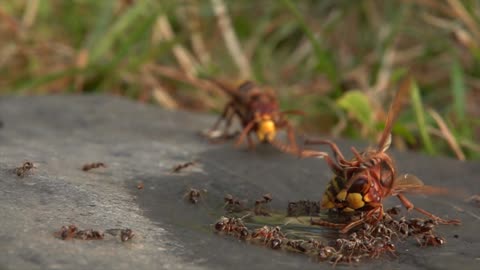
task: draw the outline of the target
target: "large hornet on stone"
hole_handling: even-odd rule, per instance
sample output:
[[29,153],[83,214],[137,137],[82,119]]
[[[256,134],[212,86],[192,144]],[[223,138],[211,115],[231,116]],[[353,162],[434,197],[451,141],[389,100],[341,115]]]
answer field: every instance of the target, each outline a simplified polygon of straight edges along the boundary
[[[259,142],[271,144],[283,151],[293,153],[298,152],[293,127],[285,117],[286,114],[296,114],[301,116],[302,112],[294,110],[290,111],[280,111],[277,98],[273,90],[268,88],[260,88],[250,81],[244,82],[235,89],[231,88],[226,85],[215,80],[209,80],[214,84],[221,89],[230,97],[230,101],[226,105],[221,115],[212,127],[204,134],[211,139],[228,138],[233,136],[228,133],[232,124],[232,120],[236,117],[241,121],[242,130],[236,142],[236,146],[240,146],[246,137],[250,149],[256,147],[251,136],[255,134]],[[276,139],[278,130],[286,129],[287,139],[287,143],[282,143]],[[224,122],[224,127],[223,131],[218,129],[222,122]]]
[[336,144],[327,140],[306,140],[304,144],[326,144],[332,149],[334,160],[325,152],[306,150],[300,152],[301,157],[316,157],[324,159],[335,175],[327,186],[321,201],[321,208],[335,211],[341,214],[347,213],[360,214],[360,219],[352,221],[346,224],[340,224],[319,220],[312,220],[312,224],[330,227],[339,228],[341,233],[345,233],[357,226],[364,223],[375,223],[381,220],[384,214],[382,202],[384,198],[395,195],[408,210],[413,209],[442,224],[460,224],[460,220],[446,220],[416,206],[405,197],[404,193],[420,193],[441,194],[448,193],[446,189],[424,185],[422,181],[413,175],[409,174],[398,174],[397,169],[392,159],[387,152],[391,143],[391,132],[393,124],[400,110],[402,103],[402,97],[408,94],[412,81],[408,78],[402,84],[394,99],[388,114],[385,127],[376,148],[371,148],[359,153],[353,146],[351,149],[355,157],[350,160],[346,160]]

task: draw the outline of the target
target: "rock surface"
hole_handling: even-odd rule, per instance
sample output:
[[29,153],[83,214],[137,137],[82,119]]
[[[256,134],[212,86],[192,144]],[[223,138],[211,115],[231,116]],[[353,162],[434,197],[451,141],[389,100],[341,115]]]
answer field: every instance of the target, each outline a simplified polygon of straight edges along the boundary
[[[198,131],[210,126],[215,118],[183,112],[171,112],[109,96],[45,96],[41,97],[1,97],[0,102],[0,115],[3,125],[0,129],[0,269],[282,269],[298,268],[311,269],[326,267],[304,257],[250,245],[227,237],[220,237],[212,232],[211,224],[222,215],[223,196],[228,193],[253,201],[269,191],[273,196],[272,208],[285,209],[288,201],[305,199],[316,200],[320,198],[331,174],[323,161],[314,159],[302,160],[280,153],[268,146],[259,146],[255,152],[237,149],[230,143],[212,145],[197,135]],[[384,259],[361,263],[358,268],[401,269],[480,269],[480,208],[454,197],[409,196],[415,204],[443,217],[458,218],[464,223],[460,226],[441,226],[439,232],[447,239],[447,244],[439,248],[421,248],[411,241],[397,247],[398,259]],[[453,188],[466,188],[470,194],[479,194],[480,163],[460,162],[444,158],[432,158],[418,154],[393,152],[399,170],[417,175],[428,184]],[[68,224],[102,230],[110,228],[132,228],[137,236],[125,243],[111,236],[103,241],[63,241],[54,237],[53,233]],[[186,203],[183,196],[190,188],[207,189],[207,196],[195,205]],[[13,170],[27,160],[34,162],[37,168],[23,177],[18,177]],[[171,174],[172,167],[179,163],[195,160],[199,163],[179,174]],[[108,167],[85,172],[80,169],[84,163],[104,162]],[[351,142],[342,141],[338,145],[347,153]],[[399,204],[394,197],[387,200],[390,205]],[[139,182],[144,183],[144,189],[136,189]]]

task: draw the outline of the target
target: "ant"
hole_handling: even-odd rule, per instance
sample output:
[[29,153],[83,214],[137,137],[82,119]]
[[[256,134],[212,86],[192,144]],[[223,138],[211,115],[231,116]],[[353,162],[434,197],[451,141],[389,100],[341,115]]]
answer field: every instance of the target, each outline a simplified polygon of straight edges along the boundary
[[128,229],[122,229],[120,233],[120,238],[122,242],[128,241],[128,240],[132,239],[135,235],[132,230],[127,228]]
[[256,238],[260,237],[264,239],[264,244],[268,244],[269,242],[271,249],[276,249],[280,248],[282,243],[285,238],[285,236],[281,231],[280,227],[278,226],[272,228],[268,226],[265,226],[259,229],[258,229],[252,234],[252,238]]
[[76,226],[72,224],[73,225],[63,226],[61,227],[60,231],[59,231],[54,234],[63,240],[74,238],[77,231],[77,227]]
[[188,192],[184,195],[184,198],[188,199],[189,202],[193,204],[199,203],[198,202],[202,196],[202,194],[206,193],[207,191],[206,189],[200,190],[194,188],[190,188]]
[[262,199],[256,200],[255,203],[254,211],[255,215],[271,216],[270,215],[264,208],[265,204],[266,205],[273,200],[273,198],[271,194],[267,193],[262,196]]
[[303,253],[304,253],[308,250],[304,247],[305,241],[303,240],[288,240],[286,244],[287,246],[292,248]]
[[224,202],[225,202],[224,208],[229,212],[231,213],[234,212],[240,212],[244,210],[245,210],[245,208],[244,203],[237,198],[234,197],[230,194],[226,194],[224,198]]
[[34,168],[36,168],[34,164],[32,162],[28,161],[27,161],[23,163],[22,166],[15,168],[15,172],[17,176],[22,177],[24,176]]
[[82,168],[83,171],[88,171],[92,169],[100,168],[101,167],[106,168],[106,165],[104,163],[100,162],[96,162],[96,163],[85,164]]
[[192,166],[196,164],[196,162],[192,161],[190,161],[185,163],[179,164],[177,165],[172,168],[172,172],[174,173],[178,173],[182,171],[184,169],[188,167]]
[[135,235],[131,229],[127,228],[125,229],[107,229],[105,232],[113,236],[118,236],[120,233],[120,240],[123,242],[127,241],[133,238]]
[[224,232],[228,234],[231,233],[235,234],[238,238],[246,239],[249,235],[250,234],[247,228],[242,221],[244,217],[240,218],[231,217],[229,218],[225,217],[221,217],[214,225],[215,229],[219,232]]
[[421,247],[432,246],[438,246],[442,245],[446,243],[446,240],[442,237],[434,235],[433,232],[430,231],[430,232],[424,234],[421,240],[420,241],[417,237],[417,241]]

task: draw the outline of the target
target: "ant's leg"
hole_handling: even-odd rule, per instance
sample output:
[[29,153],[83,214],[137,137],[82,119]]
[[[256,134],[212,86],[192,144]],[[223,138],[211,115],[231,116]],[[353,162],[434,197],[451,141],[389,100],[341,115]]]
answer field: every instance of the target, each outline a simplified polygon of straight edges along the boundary
[[421,208],[415,207],[412,202],[409,201],[402,193],[396,195],[404,206],[409,210],[413,209],[434,220],[442,224],[453,224],[457,225],[461,223],[460,220],[456,219],[449,220],[445,220]]

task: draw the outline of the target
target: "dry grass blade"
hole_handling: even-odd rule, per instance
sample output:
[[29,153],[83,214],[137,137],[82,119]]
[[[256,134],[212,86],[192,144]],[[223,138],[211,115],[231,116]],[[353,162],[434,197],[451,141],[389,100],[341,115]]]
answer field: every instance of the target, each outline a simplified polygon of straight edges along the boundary
[[406,97],[412,86],[412,78],[408,75],[402,82],[399,89],[396,94],[392,103],[392,107],[390,108],[389,113],[387,117],[386,125],[383,132],[378,144],[379,148],[382,149],[390,135],[393,125],[403,105],[403,101],[402,99]]
[[405,2],[415,3],[421,5],[425,6],[432,9],[440,12],[449,16],[454,16],[454,12],[448,7],[441,3],[441,1],[435,0],[402,0]]
[[478,25],[465,8],[463,4],[458,0],[447,0],[448,3],[452,9],[459,19],[463,21],[465,24],[476,37],[476,39],[480,40],[480,30]]
[[213,8],[218,20],[218,25],[222,34],[227,47],[240,72],[240,77],[244,79],[251,78],[251,74],[252,74],[249,62],[242,50],[237,37],[233,28],[223,0],[211,0]]
[[380,93],[386,91],[388,87],[389,84],[392,71],[394,59],[396,58],[396,52],[392,45],[391,47],[387,48],[382,58],[381,62],[381,66],[377,76],[377,79],[375,84],[372,88],[373,95],[376,96]]
[[158,86],[154,88],[152,93],[154,99],[165,108],[172,110],[174,109],[178,109],[179,106],[173,97],[170,95],[168,93],[165,89],[160,86]]
[[[197,67],[198,65],[187,49],[185,49],[182,45],[176,44],[173,47],[173,52],[175,57],[185,73],[192,77],[196,75],[197,71]],[[170,42],[174,40],[174,34],[172,30],[171,26],[166,15],[160,15],[157,19],[154,28],[154,32],[157,32],[157,36],[161,36],[166,40]]]
[[158,74],[169,78],[187,83],[193,86],[211,93],[219,94],[223,94],[222,90],[212,83],[206,80],[191,76],[189,76],[185,73],[177,70],[177,69],[165,66],[155,65],[151,64],[147,66],[144,69],[152,71]]
[[433,15],[429,13],[422,13],[421,18],[427,23],[433,26],[438,27],[442,29],[450,31],[454,31],[459,28],[458,23],[457,25],[454,21],[443,18]]
[[[88,49],[84,48],[81,48],[77,54],[76,59],[76,64],[75,62],[76,68],[77,68],[81,70],[87,67],[89,60],[89,53]],[[78,92],[82,91],[85,79],[85,78],[83,74],[78,74],[75,76],[74,83],[74,87],[77,92]]]
[[38,12],[39,2],[41,1],[37,0],[28,0],[27,3],[24,15],[22,21],[22,23],[23,27],[28,28],[30,28],[34,23]]
[[428,112],[436,122],[440,129],[442,136],[447,142],[454,152],[458,159],[463,161],[466,160],[465,156],[455,138],[442,118],[435,110],[431,109],[427,109]]
[[185,20],[190,32],[191,36],[191,41],[193,50],[202,65],[207,65],[211,62],[211,58],[209,52],[206,48],[204,40],[201,33],[201,19],[199,16],[199,2],[195,0],[187,0],[188,4],[183,7],[180,7],[180,9],[183,13],[183,17]]
[[171,110],[178,109],[179,105],[177,102],[161,84],[157,78],[153,75],[151,71],[147,69],[143,69],[141,78],[139,83],[143,84],[146,92],[150,94],[156,102],[165,108]]
[[0,22],[5,23],[8,27],[9,31],[15,34],[16,34],[19,32],[20,28],[18,23],[15,18],[10,15],[0,6]]

